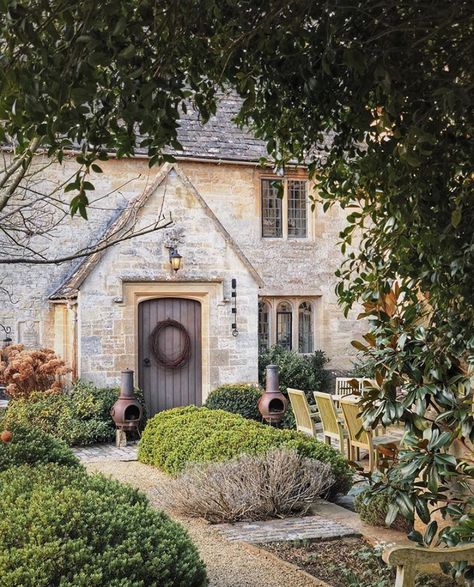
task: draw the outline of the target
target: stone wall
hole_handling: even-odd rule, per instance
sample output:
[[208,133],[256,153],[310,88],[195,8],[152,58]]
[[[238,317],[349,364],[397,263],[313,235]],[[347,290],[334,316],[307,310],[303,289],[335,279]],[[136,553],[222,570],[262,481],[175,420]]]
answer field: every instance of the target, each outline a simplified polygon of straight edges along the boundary
[[[214,294],[209,320],[209,387],[225,382],[255,381],[257,376],[257,296],[305,296],[319,299],[316,332],[317,346],[326,351],[333,369],[349,369],[353,355],[350,342],[364,327],[352,315],[346,320],[337,304],[334,273],[342,258],[337,248],[338,234],[344,223],[344,213],[336,207],[324,215],[319,205],[311,215],[309,238],[301,240],[261,239],[260,178],[269,174],[254,165],[181,161],[178,166],[189,178],[202,197],[263,279],[264,286],[260,289],[248,268],[185,183],[173,172],[149,200],[142,212],[139,221],[144,226],[161,211],[183,229],[184,239],[178,250],[183,256],[183,268],[175,275],[170,274],[167,250],[163,247],[165,235],[162,231],[119,244],[107,252],[81,288],[79,310],[78,370],[80,375],[102,384],[116,383],[119,371],[136,360],[126,343],[136,325],[126,315],[126,306],[122,305],[124,284],[148,282],[185,284],[204,282],[218,284],[220,295]],[[71,352],[71,335],[64,332],[64,323],[71,323],[71,308],[67,318],[53,318],[61,315],[48,301],[48,297],[74,268],[78,261],[63,265],[1,267],[1,275],[16,299],[13,305],[5,296],[0,301],[0,322],[13,326],[15,341],[18,336],[20,322],[39,323],[40,345],[61,347],[61,341],[67,340],[68,356]],[[158,172],[157,168],[149,169],[147,159],[111,160],[102,164],[104,173],[93,178],[95,185],[94,199],[110,193],[106,199],[97,201],[89,212],[89,222],[76,217],[57,230],[52,241],[41,243],[46,254],[64,253],[87,245],[99,235],[127,202],[151,185]],[[232,337],[230,327],[232,320],[229,299],[230,281],[233,277],[238,281],[239,337]],[[49,171],[49,182],[62,182],[74,172],[75,162],[71,160]]]

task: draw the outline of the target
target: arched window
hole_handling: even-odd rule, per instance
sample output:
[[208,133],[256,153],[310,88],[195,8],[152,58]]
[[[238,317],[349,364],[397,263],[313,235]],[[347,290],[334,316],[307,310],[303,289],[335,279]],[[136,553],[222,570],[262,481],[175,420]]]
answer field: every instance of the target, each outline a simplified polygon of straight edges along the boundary
[[277,309],[277,330],[276,343],[280,346],[288,350],[292,350],[292,310],[291,305],[287,302],[279,302]]
[[302,353],[312,353],[314,349],[313,340],[313,326],[312,305],[308,302],[304,302],[299,305],[298,314],[298,324],[299,352]]
[[268,349],[270,340],[269,337],[269,305],[266,301],[261,301],[258,305],[258,337],[259,349]]

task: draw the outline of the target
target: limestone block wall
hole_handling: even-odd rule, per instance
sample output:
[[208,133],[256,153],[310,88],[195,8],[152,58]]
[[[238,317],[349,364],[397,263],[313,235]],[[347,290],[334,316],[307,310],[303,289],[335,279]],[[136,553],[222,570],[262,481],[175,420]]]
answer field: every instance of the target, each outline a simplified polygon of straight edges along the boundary
[[[346,320],[337,304],[334,273],[342,259],[337,246],[338,234],[344,224],[345,213],[336,207],[325,214],[319,206],[311,213],[309,237],[301,240],[263,239],[261,235],[260,178],[270,174],[255,165],[182,160],[178,164],[263,279],[265,285],[260,288],[234,251],[199,204],[190,189],[172,175],[148,202],[139,221],[145,225],[162,212],[182,228],[185,236],[179,250],[183,257],[183,267],[176,276],[170,273],[164,233],[158,232],[117,245],[108,251],[81,288],[76,326],[74,312],[70,307],[66,318],[48,301],[48,297],[74,268],[79,261],[58,265],[38,266],[0,266],[0,278],[13,294],[15,303],[0,293],[0,322],[12,326],[15,341],[32,325],[38,325],[40,346],[55,346],[69,357],[73,351],[70,333],[75,327],[78,333],[77,354],[79,375],[101,383],[116,383],[119,370],[134,363],[127,346],[135,326],[122,302],[125,284],[130,283],[184,284],[207,283],[216,284],[209,316],[209,385],[213,386],[220,382],[255,381],[257,376],[257,296],[318,296],[317,343],[328,354],[333,369],[350,369],[353,353],[350,343],[366,326],[355,320],[355,313]],[[93,176],[95,186],[88,221],[76,217],[55,230],[54,238],[37,243],[46,255],[65,254],[94,242],[123,207],[152,183],[158,172],[157,168],[149,169],[147,159],[136,159],[101,162],[104,173]],[[232,319],[228,298],[231,278],[238,279],[239,337],[231,337],[230,326]],[[76,164],[72,159],[48,169],[48,185],[62,183],[75,172]],[[304,177],[302,171],[292,171],[293,177]]]
[[[79,361],[81,377],[92,380],[101,385],[117,384],[121,369],[137,367],[137,302],[152,297],[193,295],[203,303],[208,335],[207,340],[203,341],[203,399],[212,388],[221,383],[240,381],[257,382],[257,313],[258,285],[235,251],[226,240],[214,221],[175,172],[171,172],[167,179],[148,200],[140,213],[139,225],[146,226],[163,208],[163,198],[168,209],[173,210],[174,223],[182,230],[183,241],[178,250],[183,255],[182,268],[175,274],[170,269],[168,251],[165,247],[166,231],[161,231],[118,244],[107,252],[81,288],[79,300]],[[232,278],[237,280],[238,336],[233,336],[231,326],[233,319],[230,291]],[[130,291],[139,293],[132,297]]]
[[[318,347],[324,350],[330,359],[330,368],[343,370],[350,369],[355,355],[349,341],[359,337],[366,329],[366,323],[355,319],[360,310],[356,307],[346,319],[338,305],[335,290],[336,283],[335,272],[344,259],[337,245],[339,234],[345,224],[345,212],[336,205],[324,214],[321,204],[316,205],[314,211],[309,210],[308,239],[287,239],[261,238],[261,225],[260,184],[262,178],[273,177],[270,173],[258,166],[240,165],[217,165],[209,163],[179,162],[182,168],[219,218],[223,219],[226,228],[258,270],[265,284],[259,292],[259,296],[295,297],[318,297],[318,311],[315,336]],[[298,179],[305,178],[304,170],[288,170],[288,177]]]

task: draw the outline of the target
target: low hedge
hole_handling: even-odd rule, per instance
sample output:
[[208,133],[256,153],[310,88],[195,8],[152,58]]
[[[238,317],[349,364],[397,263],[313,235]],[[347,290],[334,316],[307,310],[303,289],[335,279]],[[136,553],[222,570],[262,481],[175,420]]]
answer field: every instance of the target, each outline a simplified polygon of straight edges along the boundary
[[281,430],[255,422],[222,410],[213,410],[190,406],[183,408],[177,408],[159,413],[149,420],[139,443],[138,458],[141,462],[153,465],[172,475],[181,472],[189,462],[215,462],[229,460],[243,454],[259,454],[275,448],[287,448],[296,450],[298,454],[330,464],[336,480],[331,490],[331,495],[348,492],[352,481],[352,470],[342,455],[335,449],[315,439],[292,430]]
[[110,415],[110,411],[119,394],[118,388],[99,388],[83,382],[77,382],[70,393],[47,394],[40,392],[35,392],[27,399],[19,399],[10,401],[7,411],[3,419],[3,426],[9,428],[18,425],[36,427],[63,440],[69,445],[86,445],[114,440],[115,432],[115,426]]
[[258,410],[257,405],[262,393],[260,389],[254,385],[244,384],[225,384],[217,388],[210,393],[204,405],[206,407],[213,410],[220,409],[231,413],[238,414],[245,418],[261,422],[262,417]]
[[203,587],[207,584],[205,568],[186,531],[162,512],[152,509],[144,496],[133,489],[99,475],[90,476],[79,469],[50,464],[34,467],[24,466],[0,472],[0,584],[12,587],[56,587],[70,585],[81,587],[145,587],[155,585],[162,587]]
[[15,426],[11,429],[12,435],[11,441],[7,442],[0,442],[0,471],[25,464],[34,465],[48,463],[55,463],[63,465],[79,467],[79,460],[67,446],[64,442],[38,429],[19,426]]

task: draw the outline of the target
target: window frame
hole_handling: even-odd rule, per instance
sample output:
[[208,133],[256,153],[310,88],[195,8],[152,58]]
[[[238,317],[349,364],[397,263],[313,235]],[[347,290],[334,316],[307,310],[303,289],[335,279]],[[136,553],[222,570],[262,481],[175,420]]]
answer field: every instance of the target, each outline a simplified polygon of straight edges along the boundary
[[[300,177],[292,175],[283,177],[264,175],[259,176],[259,199],[260,221],[260,239],[267,241],[305,241],[312,240],[312,218],[313,216],[309,201],[310,186],[309,181],[306,177]],[[275,182],[277,181],[282,182],[283,186],[283,195],[281,199],[281,236],[264,236],[264,217],[263,194],[263,182]],[[306,192],[306,205],[305,210],[306,228],[306,232],[305,236],[299,236],[289,235],[289,182],[301,182],[305,184]]]
[[[323,323],[321,314],[322,302],[321,294],[314,294],[312,295],[282,296],[259,296],[258,303],[266,303],[268,311],[268,348],[277,344],[278,334],[278,309],[281,303],[287,303],[291,309],[291,328],[292,332],[291,343],[291,350],[295,351],[303,355],[308,355],[314,353],[317,348],[321,348]],[[313,351],[309,353],[300,352],[299,339],[299,313],[300,305],[305,302],[311,306],[311,325],[312,345]],[[258,342],[260,350],[260,339],[259,320],[257,320]]]
[[[279,344],[278,340],[279,334],[279,319],[281,316],[285,316],[289,317],[289,347],[283,347],[290,351],[293,350],[294,344],[294,328],[293,326],[294,322],[293,318],[294,310],[294,305],[290,302],[286,300],[280,300],[277,305],[275,313],[276,319],[276,344]],[[279,310],[279,307],[284,304],[289,305],[289,310]]]

